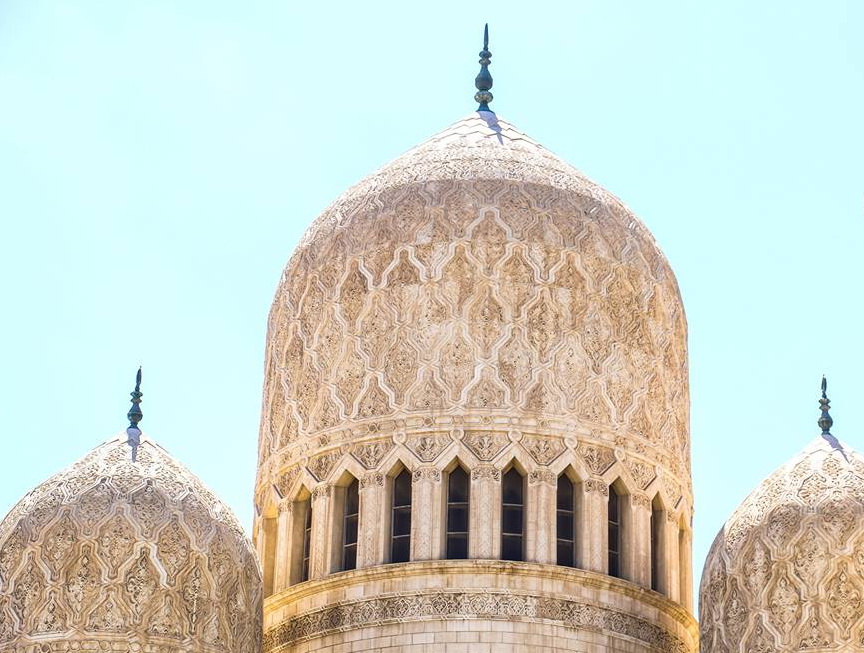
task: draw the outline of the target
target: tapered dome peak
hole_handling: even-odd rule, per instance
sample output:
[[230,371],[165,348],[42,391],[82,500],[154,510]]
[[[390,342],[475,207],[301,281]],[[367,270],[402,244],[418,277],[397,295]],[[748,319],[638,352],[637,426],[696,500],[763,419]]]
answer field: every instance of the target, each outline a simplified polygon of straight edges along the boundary
[[29,492],[0,523],[0,650],[28,650],[38,644],[38,651],[104,650],[124,643],[134,650],[166,652],[179,650],[236,653],[260,650],[261,579],[253,548],[233,514],[201,481],[139,430],[133,448],[126,430]]

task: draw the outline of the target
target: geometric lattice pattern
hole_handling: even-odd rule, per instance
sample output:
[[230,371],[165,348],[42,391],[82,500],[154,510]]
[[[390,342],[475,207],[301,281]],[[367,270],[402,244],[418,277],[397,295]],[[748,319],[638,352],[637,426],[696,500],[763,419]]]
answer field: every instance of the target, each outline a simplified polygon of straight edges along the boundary
[[314,222],[287,265],[270,314],[260,446],[259,493],[271,487],[281,471],[331,442],[355,442],[387,423],[410,439],[414,423],[427,432],[431,423],[457,422],[462,415],[506,416],[514,428],[550,425],[545,432],[554,439],[578,432],[632,450],[680,481],[689,497],[689,408],[685,318],[674,276],[648,231],[621,202],[508,124],[477,113],[466,118],[391,163],[345,193]]
[[705,564],[700,593],[700,614],[702,650],[706,653],[749,653],[775,651],[864,651],[864,457],[820,436],[787,464],[772,474],[741,504],[717,536]]
[[134,464],[125,435],[108,441],[25,496],[0,524],[0,651],[46,652],[81,650],[128,650],[157,653],[188,651],[213,653],[259,651],[261,644],[261,578],[251,545],[233,515],[195,476],[144,436]]

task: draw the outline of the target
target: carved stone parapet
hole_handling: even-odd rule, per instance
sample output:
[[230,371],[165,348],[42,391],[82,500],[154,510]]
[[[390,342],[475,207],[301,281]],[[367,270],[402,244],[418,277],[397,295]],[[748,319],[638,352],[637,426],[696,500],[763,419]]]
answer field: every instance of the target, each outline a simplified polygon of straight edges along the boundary
[[601,479],[588,479],[582,484],[586,493],[599,493],[607,497],[609,493],[609,487],[607,483]]
[[492,465],[480,465],[471,470],[471,481],[490,480],[497,482],[501,482],[501,471]]

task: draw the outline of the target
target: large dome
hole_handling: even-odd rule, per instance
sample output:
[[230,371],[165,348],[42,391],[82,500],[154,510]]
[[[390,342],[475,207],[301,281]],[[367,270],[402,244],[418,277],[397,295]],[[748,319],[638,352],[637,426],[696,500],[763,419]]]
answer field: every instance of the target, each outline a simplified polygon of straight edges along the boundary
[[234,516],[195,476],[144,435],[133,463],[125,431],[28,493],[0,523],[0,651],[53,652],[76,650],[120,650],[172,653],[183,650],[204,653],[245,653],[261,650],[261,580],[255,553]]
[[399,158],[344,193],[312,224],[286,267],[271,310],[267,345],[258,491],[259,508],[284,469],[321,450],[357,445],[359,441],[396,433],[411,446],[413,434],[441,431],[458,439],[472,426],[495,431],[506,440],[534,431],[591,444],[629,454],[644,476],[661,467],[668,483],[689,495],[689,408],[685,317],[674,275],[647,229],[619,200],[491,112],[475,112]]
[[716,538],[705,564],[700,588],[700,613],[702,652],[711,653],[786,651],[862,651],[864,642],[864,458],[829,436],[820,436],[758,486],[734,512]]
[[[551,652],[583,647],[612,652],[695,651],[697,630],[690,611],[690,473],[686,322],[674,274],[646,228],[619,200],[489,111],[477,111],[389,164],[344,193],[310,226],[285,269],[271,310],[266,355],[254,537],[264,568],[265,651],[325,651],[343,641],[362,641],[370,650],[399,645],[399,651],[462,650],[451,636],[458,618],[460,640],[481,651],[535,637]],[[592,616],[574,606],[606,606]],[[509,599],[487,599],[503,590]]]

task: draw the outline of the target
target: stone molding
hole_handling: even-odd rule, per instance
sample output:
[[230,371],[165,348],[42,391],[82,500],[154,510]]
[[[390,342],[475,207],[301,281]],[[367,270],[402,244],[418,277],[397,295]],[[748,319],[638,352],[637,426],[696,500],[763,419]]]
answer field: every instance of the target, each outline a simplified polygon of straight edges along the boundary
[[535,622],[556,622],[560,625],[572,628],[593,630],[634,639],[647,646],[665,653],[689,653],[689,649],[681,639],[658,626],[631,614],[578,601],[519,592],[485,591],[459,591],[455,590],[403,593],[365,600],[341,603],[295,616],[265,633],[263,651],[267,653],[286,651],[297,642],[334,633],[394,622],[417,621],[435,619],[502,619]]

